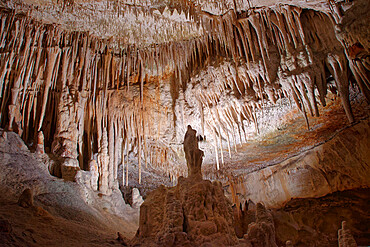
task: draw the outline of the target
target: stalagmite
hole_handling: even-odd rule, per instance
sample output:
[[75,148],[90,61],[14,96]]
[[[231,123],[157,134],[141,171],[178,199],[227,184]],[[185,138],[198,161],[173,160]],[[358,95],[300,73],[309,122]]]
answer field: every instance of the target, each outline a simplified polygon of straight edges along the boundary
[[188,178],[202,179],[202,175],[201,168],[203,156],[203,151],[200,150],[198,146],[198,141],[196,135],[196,131],[189,125],[188,124],[186,135],[185,133],[184,142],[184,147],[185,157],[187,162],[188,172]]
[[126,182],[125,181],[125,170],[126,168],[127,170],[127,166],[125,169],[126,163],[125,165],[125,155],[126,145],[127,139],[126,141],[124,137],[122,140],[123,141],[121,147],[121,158],[122,174],[122,186],[125,186]]
[[139,126],[137,135],[138,141],[138,178],[139,176],[138,181],[138,183],[141,184],[141,177],[142,173],[141,160],[142,149],[141,136],[140,130],[141,130]]
[[357,245],[357,244],[351,233],[350,229],[348,229],[347,222],[343,220],[341,225],[342,225],[341,229],[338,230],[338,246],[341,247],[356,247]]
[[[128,186],[128,181],[129,183],[128,179],[129,175],[128,177],[129,171],[129,166],[127,162],[126,167],[126,186]],[[127,141],[126,144],[125,148],[126,152],[126,156],[128,157],[128,145],[127,147],[128,143]],[[124,174],[123,175],[124,177]]]
[[91,186],[94,191],[97,191],[98,189],[98,181],[99,177],[98,166],[95,160],[91,160],[89,163],[89,170],[91,173]]
[[216,158],[216,167],[218,171],[220,167],[219,166],[218,150],[218,148],[216,133],[214,127],[212,127],[213,133],[214,142],[214,146]]
[[115,156],[115,139],[117,138],[114,133],[114,122],[111,118],[109,121],[108,129],[109,127],[108,136],[108,153],[109,157],[108,176],[108,188],[113,188],[115,180],[114,178],[114,174]]
[[102,193],[107,194],[109,193],[109,186],[108,188],[109,182],[109,173],[108,175],[109,167],[108,144],[108,137],[106,128],[104,126],[102,134],[100,150],[99,149],[98,163],[100,168],[99,177],[99,189]]
[[44,136],[42,132],[43,131],[39,131],[37,136],[36,151],[34,151],[38,154],[43,154],[45,153],[44,146]]

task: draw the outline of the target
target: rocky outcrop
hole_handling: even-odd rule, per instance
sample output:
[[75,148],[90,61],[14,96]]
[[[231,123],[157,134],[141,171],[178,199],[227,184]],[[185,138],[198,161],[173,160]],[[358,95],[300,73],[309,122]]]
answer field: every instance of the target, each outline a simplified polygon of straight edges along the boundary
[[342,221],[342,227],[339,231],[338,229],[338,246],[341,247],[357,247],[356,241],[355,240],[352,235],[350,231],[347,227],[346,221]]
[[[277,246],[282,246],[289,240],[294,247],[317,246],[335,246],[351,239],[355,239],[359,246],[365,246],[369,245],[369,235],[370,217],[367,213],[370,196],[370,189],[359,189],[355,190],[348,190],[334,193],[320,198],[310,198],[294,199],[289,202],[282,208],[271,210],[274,221]],[[340,229],[342,221],[346,221],[344,228]],[[349,232],[350,228],[351,234]]]
[[145,246],[150,243],[154,246],[205,246],[209,244],[221,246],[237,244],[237,240],[234,232],[231,205],[224,195],[223,190],[220,183],[201,180],[196,180],[180,178],[177,186],[172,188],[168,188],[161,186],[156,190],[149,194],[140,209],[140,219],[139,228],[133,243]]
[[28,188],[24,190],[20,196],[18,201],[18,205],[25,208],[34,206],[33,205],[33,195],[32,191]]
[[262,202],[268,207],[280,207],[293,198],[320,197],[333,192],[357,188],[369,187],[370,165],[369,167],[370,151],[370,120],[367,118],[352,126],[344,129],[338,132],[329,140],[309,150],[303,152],[278,164],[244,175],[242,182],[235,186],[235,192],[247,199],[257,202]]
[[141,195],[140,196],[140,192],[137,188],[133,188],[132,193],[132,207],[135,208],[140,208],[140,207],[144,201]]
[[189,178],[180,177],[176,186],[171,188],[161,186],[149,194],[140,209],[140,219],[139,228],[135,237],[132,241],[132,245],[155,246],[205,246],[214,245],[221,246],[234,245],[238,242],[234,232],[232,209],[230,203],[224,195],[223,189],[220,183],[203,180],[201,172],[202,152],[198,147],[196,135],[196,131],[189,126],[185,136],[184,147],[186,157],[189,170]]
[[273,218],[270,212],[269,213],[263,205],[264,204],[258,203],[256,210],[256,221],[248,225],[248,231],[244,238],[250,242],[252,246],[259,247],[277,247],[275,236],[275,228]]
[[[68,182],[63,179],[59,179],[50,175],[47,165],[42,161],[45,157],[30,152],[27,147],[17,134],[10,132],[6,132],[0,129],[0,136],[7,136],[0,144],[0,190],[2,194],[14,198],[14,202],[11,203],[12,207],[22,208],[22,210],[26,210],[35,215],[39,215],[50,219],[50,215],[61,218],[65,220],[82,220],[85,226],[97,224],[110,226],[119,225],[112,219],[123,221],[130,229],[132,236],[137,228],[138,216],[138,209],[134,209],[125,203],[119,190],[114,190],[111,195],[100,195],[92,189],[89,171],[78,171],[75,176],[77,183]],[[19,198],[18,202],[21,207],[16,205]]]

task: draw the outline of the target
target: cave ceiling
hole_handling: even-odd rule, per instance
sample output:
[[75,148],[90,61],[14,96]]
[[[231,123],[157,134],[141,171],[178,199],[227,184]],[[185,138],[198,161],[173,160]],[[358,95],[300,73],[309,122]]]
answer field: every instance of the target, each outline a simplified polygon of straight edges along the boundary
[[[39,131],[43,132],[47,151],[59,157],[77,160],[81,169],[89,169],[89,162],[95,159],[99,168],[100,189],[107,190],[117,179],[128,186],[129,170],[136,174],[140,184],[143,170],[164,173],[175,179],[180,175],[187,175],[182,149],[182,140],[188,124],[192,125],[205,140],[200,145],[205,151],[205,163],[211,165],[204,169],[210,173],[226,167],[232,172],[232,164],[246,159],[240,153],[247,152],[246,144],[255,137],[280,128],[283,115],[296,110],[292,116],[300,121],[301,125],[292,127],[307,132],[325,124],[329,116],[340,115],[337,126],[354,122],[365,108],[351,105],[350,81],[356,84],[356,89],[369,101],[369,33],[367,12],[369,8],[368,1],[257,1],[253,0],[215,1],[137,1],[31,0],[1,2],[0,88],[1,126],[17,131],[28,144],[33,144]],[[283,132],[275,136],[287,136]]]
[[31,16],[45,23],[58,24],[65,30],[90,32],[89,33],[100,38],[114,40],[115,45],[124,44],[134,44],[139,47],[145,47],[150,45],[163,43],[189,40],[206,35],[210,31],[203,29],[202,18],[213,16],[221,16],[226,15],[230,12],[236,12],[239,18],[248,15],[256,10],[267,8],[278,9],[286,5],[293,5],[302,8],[307,8],[325,12],[330,12],[330,4],[326,1],[284,1],[249,1],[245,0],[241,1],[228,0],[220,1],[191,1],[187,0],[176,1],[172,0],[160,1],[117,1],[113,0],[101,1],[67,0],[26,0],[24,1],[8,1],[5,5],[24,12],[25,10]]

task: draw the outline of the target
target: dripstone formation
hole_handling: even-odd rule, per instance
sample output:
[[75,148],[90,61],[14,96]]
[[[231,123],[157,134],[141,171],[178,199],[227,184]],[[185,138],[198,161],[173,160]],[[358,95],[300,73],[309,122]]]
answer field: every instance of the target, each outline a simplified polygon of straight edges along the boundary
[[201,164],[202,166],[202,158],[204,154],[202,150],[199,149],[196,134],[196,130],[192,129],[192,128],[189,124],[188,127],[184,140],[184,148],[185,156],[187,161],[188,173],[188,177],[191,178],[189,177],[196,179],[202,179]]
[[238,243],[234,230],[231,204],[224,195],[221,183],[217,182],[212,182],[202,179],[201,166],[203,153],[198,147],[195,131],[189,125],[186,135],[185,133],[184,149],[188,167],[188,178],[179,177],[177,186],[169,188],[162,186],[149,194],[140,209],[140,219],[139,228],[135,237],[131,242],[132,245],[152,246],[207,246],[210,244],[214,246],[225,246],[234,245]]

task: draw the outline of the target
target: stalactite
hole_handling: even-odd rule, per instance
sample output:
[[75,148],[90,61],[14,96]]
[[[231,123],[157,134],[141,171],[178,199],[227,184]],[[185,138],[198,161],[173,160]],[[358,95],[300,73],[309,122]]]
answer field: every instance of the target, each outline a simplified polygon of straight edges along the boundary
[[[28,139],[32,132],[35,136],[38,130],[45,128],[44,132],[46,140],[53,141],[52,148],[66,146],[65,154],[74,157],[77,150],[81,167],[98,152],[99,190],[106,192],[116,185],[118,163],[122,163],[122,183],[128,185],[129,154],[138,158],[139,180],[141,184],[142,160],[144,156],[145,168],[149,165],[166,168],[172,181],[176,181],[175,175],[179,168],[170,168],[173,157],[168,142],[161,139],[165,133],[167,110],[162,92],[168,76],[175,76],[182,95],[178,102],[183,125],[190,121],[188,103],[184,101],[187,88],[201,83],[193,78],[189,79],[187,75],[197,70],[208,70],[210,90],[196,89],[196,105],[191,112],[200,117],[201,134],[213,133],[218,170],[218,144],[221,149],[221,163],[224,163],[222,140],[227,140],[228,150],[231,159],[231,141],[237,152],[237,143],[241,144],[247,140],[245,124],[253,124],[258,133],[257,107],[263,108],[267,100],[273,102],[282,97],[291,97],[305,116],[307,122],[306,110],[318,116],[315,88],[319,93],[320,102],[324,107],[327,88],[324,63],[327,54],[331,53],[326,62],[335,79],[349,120],[353,121],[349,103],[346,58],[337,52],[340,48],[337,43],[331,41],[332,25],[328,16],[318,12],[304,11],[297,7],[282,5],[273,9],[252,9],[242,19],[233,11],[226,12],[221,16],[202,13],[201,24],[205,35],[187,40],[169,42],[143,47],[139,45],[121,44],[123,48],[115,49],[109,41],[98,39],[87,33],[62,31],[58,26],[35,23],[25,16],[1,12],[0,45],[4,51],[1,55],[0,76],[1,124],[12,127],[17,114],[22,116],[18,126],[24,129],[23,138]],[[366,64],[352,59],[350,67],[361,88],[369,88]],[[149,96],[152,77],[157,81],[155,99]],[[46,106],[55,107],[56,120],[47,114]],[[277,60],[280,64],[277,74],[269,65]],[[60,134],[68,131],[76,133],[76,139]],[[114,100],[125,102],[122,106],[112,107]],[[56,121],[55,134],[49,125],[49,121]],[[102,146],[108,141],[107,152]],[[20,105],[20,109],[15,109],[13,105]],[[3,116],[8,111],[9,119]],[[151,127],[155,121],[157,129]],[[70,141],[68,146],[63,138]]]
[[227,142],[228,148],[229,157],[231,160],[232,156],[231,153],[231,149],[229,135],[228,131],[226,131]]
[[[301,76],[297,75],[294,79],[295,80],[294,82],[296,86],[297,84],[297,89],[299,90],[299,94],[301,95],[302,100],[302,104],[304,103],[309,110],[312,117],[313,115],[313,110],[309,99],[308,98],[306,91],[306,89],[303,83],[303,78],[302,80]],[[305,77],[304,79],[306,79]]]
[[349,99],[349,83],[348,79],[347,62],[345,61],[344,54],[340,54],[336,55],[332,54],[328,57],[328,64],[329,62],[331,69],[333,77],[334,76],[337,87],[340,94],[340,96],[344,110],[350,123],[354,123],[354,117],[352,111],[352,110]]
[[307,115],[306,108],[301,95],[296,86],[295,80],[296,81],[295,76],[292,77],[291,77],[289,81],[290,81],[291,88],[293,92],[293,96],[297,105],[302,113],[305,119],[307,125],[307,129],[310,130],[309,123]]
[[217,141],[216,132],[213,126],[209,128],[212,128],[213,132],[214,146],[216,158],[216,167],[218,171],[220,168],[219,164],[218,151],[218,146]]
[[47,48],[47,65],[45,71],[46,71],[44,91],[43,94],[42,106],[40,116],[39,122],[37,130],[40,131],[43,123],[43,121],[45,114],[46,106],[49,92],[52,81],[51,82],[52,77],[52,73],[56,70],[54,70],[55,64],[57,64],[57,56],[58,58],[60,52],[60,48],[58,47],[53,47],[51,48]]

